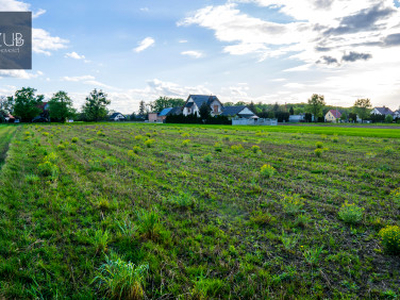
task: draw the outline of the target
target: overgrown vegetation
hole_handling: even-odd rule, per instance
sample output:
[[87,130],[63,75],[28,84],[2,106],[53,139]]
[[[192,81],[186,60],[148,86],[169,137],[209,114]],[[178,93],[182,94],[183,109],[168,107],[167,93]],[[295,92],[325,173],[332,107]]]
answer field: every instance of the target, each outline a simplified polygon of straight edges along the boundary
[[[400,176],[400,134],[396,130],[351,128],[278,126],[265,128],[197,125],[105,124],[81,124],[0,126],[0,152],[6,160],[0,172],[0,299],[156,299],[161,298],[214,299],[382,298],[395,298],[400,296],[399,268]],[[319,149],[330,149],[318,158],[314,152],[318,142],[323,143]]]

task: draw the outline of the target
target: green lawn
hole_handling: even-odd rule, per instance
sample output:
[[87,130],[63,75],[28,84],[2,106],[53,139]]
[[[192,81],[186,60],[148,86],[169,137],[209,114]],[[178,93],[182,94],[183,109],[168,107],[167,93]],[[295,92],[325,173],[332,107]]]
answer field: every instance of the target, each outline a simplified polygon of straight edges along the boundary
[[[378,233],[383,227],[400,224],[400,199],[393,192],[400,187],[400,130],[392,129],[279,126],[275,127],[251,127],[135,124],[81,124],[77,125],[27,125],[16,127],[0,127],[0,149],[8,149],[3,140],[13,138],[0,174],[0,298],[15,299],[33,298],[106,299],[177,298],[190,299],[229,298],[235,299],[302,298],[392,298],[400,296],[400,256],[384,252]],[[337,215],[346,202],[352,205],[346,222]]]

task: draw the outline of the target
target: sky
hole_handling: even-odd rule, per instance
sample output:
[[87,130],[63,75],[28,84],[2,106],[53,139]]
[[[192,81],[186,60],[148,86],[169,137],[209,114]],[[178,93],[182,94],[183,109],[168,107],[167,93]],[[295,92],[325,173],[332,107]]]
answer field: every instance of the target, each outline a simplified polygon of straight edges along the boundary
[[11,96],[18,88],[30,86],[48,98],[61,89],[68,92],[77,108],[81,107],[86,96],[95,88],[105,91],[112,102],[110,108],[123,113],[137,112],[140,100],[148,102],[164,96],[186,99],[189,94],[214,94],[223,102],[249,101],[284,104],[305,102],[315,93],[324,95],[327,105],[350,107],[358,98],[369,98],[374,106],[386,106],[397,110],[400,105],[400,2],[396,0],[204,0],[187,1],[177,0],[85,0],[38,0],[32,1],[0,0],[0,11],[33,11],[33,70],[0,70],[0,95]]

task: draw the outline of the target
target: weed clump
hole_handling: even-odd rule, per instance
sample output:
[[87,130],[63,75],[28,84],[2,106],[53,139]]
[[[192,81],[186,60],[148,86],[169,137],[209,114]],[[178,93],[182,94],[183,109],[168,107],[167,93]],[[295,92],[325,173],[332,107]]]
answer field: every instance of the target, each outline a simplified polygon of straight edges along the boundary
[[218,143],[218,142],[214,144],[214,148],[216,152],[222,152],[222,147],[221,143]]
[[317,150],[318,149],[322,149],[323,147],[323,143],[321,142],[317,142],[316,145]]
[[193,206],[194,202],[192,197],[191,196],[187,194],[181,193],[182,194],[171,196],[168,200],[168,202],[182,209],[186,209]]
[[386,253],[393,254],[400,254],[400,227],[395,225],[396,226],[388,226],[380,230],[379,235],[381,239],[381,242]]
[[355,224],[359,223],[362,219],[363,217],[363,213],[364,209],[354,204],[355,203],[350,204],[347,202],[342,205],[342,206],[338,213],[340,219],[349,224]]
[[203,156],[204,161],[208,163],[212,161],[212,155],[211,154],[207,154]]
[[191,140],[190,139],[186,139],[182,142],[182,146],[187,147],[189,144]]
[[126,262],[114,256],[110,258],[106,255],[106,263],[101,266],[97,277],[92,282],[98,281],[100,289],[104,292],[106,296],[112,299],[127,299],[129,300],[144,299],[144,292],[145,280],[149,267],[145,264],[137,266],[130,262]]
[[71,140],[72,143],[76,143],[80,140],[76,137],[73,137]]
[[88,144],[91,144],[94,140],[95,139],[86,139],[86,141],[84,141]]
[[319,148],[318,148],[314,150],[314,152],[317,157],[321,157],[323,152],[323,149]]
[[260,172],[260,173],[263,177],[270,178],[275,174],[276,170],[274,167],[268,164],[265,164],[261,167]]
[[145,141],[144,144],[147,148],[151,148],[152,146],[155,142],[155,140],[153,139],[149,139]]
[[304,206],[305,201],[304,200],[301,196],[297,194],[292,194],[294,195],[285,195],[283,200],[282,201],[282,205],[284,212],[290,215],[294,215],[300,212]]
[[141,135],[137,135],[136,137],[135,135],[135,140],[142,140],[143,138],[143,136]]
[[236,145],[232,145],[231,148],[235,153],[239,153],[243,151],[244,149],[242,145],[240,144]]
[[101,137],[104,137],[105,135],[101,130],[97,132],[97,135]]
[[155,211],[151,210],[151,211],[142,210],[137,212],[137,215],[139,227],[138,229],[144,238],[148,238],[153,240],[158,238],[162,226],[161,223],[159,214]]
[[58,176],[59,170],[58,166],[47,160],[42,163],[38,165],[38,169],[41,175],[45,176],[45,177],[49,176],[53,178],[55,178]]
[[260,147],[256,145],[253,145],[251,149],[253,152],[253,153],[257,153],[261,151]]
[[270,213],[261,211],[255,211],[257,212],[253,212],[253,214],[250,219],[250,222],[255,224],[258,225],[267,225],[272,223],[276,220],[275,219]]

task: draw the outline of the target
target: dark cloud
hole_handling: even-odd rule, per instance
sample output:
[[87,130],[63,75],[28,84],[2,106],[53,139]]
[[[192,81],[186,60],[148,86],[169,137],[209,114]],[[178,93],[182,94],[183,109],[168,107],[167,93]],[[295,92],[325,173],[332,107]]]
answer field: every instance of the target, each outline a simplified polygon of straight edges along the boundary
[[324,32],[325,35],[336,35],[352,33],[360,32],[361,31],[378,29],[379,28],[375,25],[377,21],[381,20],[386,18],[392,14],[396,11],[392,8],[385,8],[380,5],[376,5],[371,8],[362,10],[357,14],[349,16],[342,18],[339,27],[330,29]]
[[384,40],[384,45],[387,46],[399,46],[400,44],[400,33],[396,34],[392,34],[387,36]]
[[329,9],[331,6],[333,2],[333,0],[315,0],[314,3],[315,7],[318,9]]
[[343,55],[342,60],[343,61],[350,62],[354,62],[358,60],[367,60],[373,57],[372,56],[371,54],[363,53],[351,52],[348,54]]
[[321,52],[327,52],[331,50],[332,48],[329,47],[317,46],[315,48],[316,51]]
[[338,64],[338,60],[336,58],[329,56],[323,56],[315,63],[320,64],[325,64],[329,65],[334,64]]

